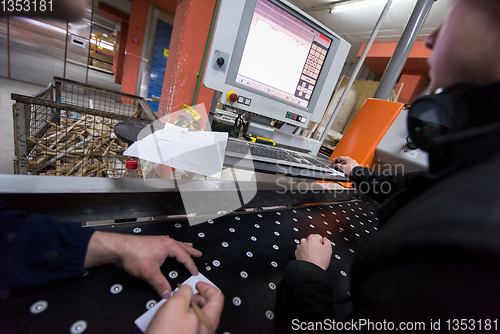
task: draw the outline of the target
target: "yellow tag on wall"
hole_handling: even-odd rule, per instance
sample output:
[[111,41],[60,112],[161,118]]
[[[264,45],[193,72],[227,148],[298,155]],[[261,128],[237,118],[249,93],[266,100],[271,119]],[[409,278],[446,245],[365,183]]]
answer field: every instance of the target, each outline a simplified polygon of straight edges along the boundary
[[167,57],[169,56],[169,50],[168,49],[164,49],[164,56]]

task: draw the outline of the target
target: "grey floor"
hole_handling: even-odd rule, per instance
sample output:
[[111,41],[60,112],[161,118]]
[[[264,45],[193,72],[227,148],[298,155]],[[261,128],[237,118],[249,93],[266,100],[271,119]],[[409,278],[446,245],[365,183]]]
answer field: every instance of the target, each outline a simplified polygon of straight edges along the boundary
[[[14,152],[13,119],[12,106],[14,102],[11,99],[11,93],[20,94],[30,96],[35,94],[45,89],[45,86],[31,84],[24,82],[9,79],[0,77],[0,174],[14,174],[13,164]],[[109,89],[120,91],[122,86],[114,83],[114,76],[94,70],[89,70],[89,84]]]

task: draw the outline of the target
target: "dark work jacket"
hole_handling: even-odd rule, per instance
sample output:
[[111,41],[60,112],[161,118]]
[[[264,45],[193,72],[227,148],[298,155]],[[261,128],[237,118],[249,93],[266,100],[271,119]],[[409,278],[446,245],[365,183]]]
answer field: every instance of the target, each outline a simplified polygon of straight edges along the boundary
[[[356,184],[362,182],[375,183],[376,194],[370,194],[382,202],[378,209],[378,214],[381,225],[379,232],[368,242],[360,246],[351,271],[351,290],[354,312],[352,319],[362,319],[395,321],[396,327],[400,321],[421,321],[425,323],[425,332],[430,331],[430,322],[440,321],[441,330],[447,329],[447,319],[476,319],[474,332],[479,332],[478,320],[482,320],[484,330],[485,319],[497,320],[500,314],[500,110],[493,105],[491,110],[477,110],[477,117],[486,112],[497,113],[489,116],[489,122],[436,138],[429,152],[429,172],[423,172],[392,176],[373,173],[368,169],[360,167],[353,168],[350,176]],[[302,261],[291,261],[288,265],[278,309],[278,333],[291,332],[292,318],[304,321],[322,321],[326,319],[336,319],[333,303],[333,292],[332,281],[325,271],[313,264]],[[383,196],[376,187],[387,181],[393,192]]]
[[31,287],[66,278],[85,274],[84,261],[89,241],[94,232],[94,228],[82,228],[78,223],[62,223],[50,216],[44,215],[33,215],[27,218],[24,212],[19,210],[9,210],[5,202],[0,201],[0,291],[10,290]]

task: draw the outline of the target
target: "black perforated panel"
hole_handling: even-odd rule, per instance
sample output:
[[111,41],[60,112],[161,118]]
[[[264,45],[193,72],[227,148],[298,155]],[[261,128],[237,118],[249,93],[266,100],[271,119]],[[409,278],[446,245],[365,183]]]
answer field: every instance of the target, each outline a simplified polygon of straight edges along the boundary
[[[329,270],[335,283],[339,317],[348,315],[349,283],[350,265],[361,240],[365,240],[377,231],[377,221],[373,207],[362,201],[346,202],[273,211],[258,211],[227,216],[192,227],[185,221],[162,223],[143,223],[109,227],[101,230],[138,235],[168,235],[178,240],[192,242],[194,246],[203,252],[203,256],[195,261],[200,271],[225,293],[225,306],[217,333],[272,333],[278,282],[282,280],[286,263],[294,257],[294,251],[300,239],[316,232],[332,240],[333,252]],[[114,266],[102,266],[91,270],[87,276],[13,293],[7,302],[0,307],[0,328],[9,329],[9,333],[68,333],[72,329],[84,328],[84,333],[141,333],[133,321],[141,315],[156,301],[161,299],[147,283],[130,276]],[[167,259],[162,267],[163,272],[173,287],[187,279],[191,274],[173,259]],[[44,310],[31,312],[30,307],[36,309],[41,306]]]

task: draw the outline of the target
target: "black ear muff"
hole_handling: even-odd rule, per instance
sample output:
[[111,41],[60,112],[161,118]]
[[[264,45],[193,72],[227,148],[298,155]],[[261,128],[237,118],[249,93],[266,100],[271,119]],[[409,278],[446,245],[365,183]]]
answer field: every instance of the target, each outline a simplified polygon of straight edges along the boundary
[[447,96],[431,95],[421,97],[414,102],[411,107],[408,116],[407,124],[410,137],[414,144],[426,152],[431,139],[443,135],[449,132],[451,120],[446,116],[450,113],[448,103],[450,103],[446,97]]
[[474,127],[493,121],[497,121],[500,117],[500,113],[491,106],[499,105],[500,100],[500,82],[492,84],[484,84],[470,83],[458,85],[450,88],[438,94],[432,94],[423,96],[417,99],[412,105],[409,110],[407,125],[409,134],[413,142],[424,151],[428,151],[434,139],[452,132],[467,128]]

